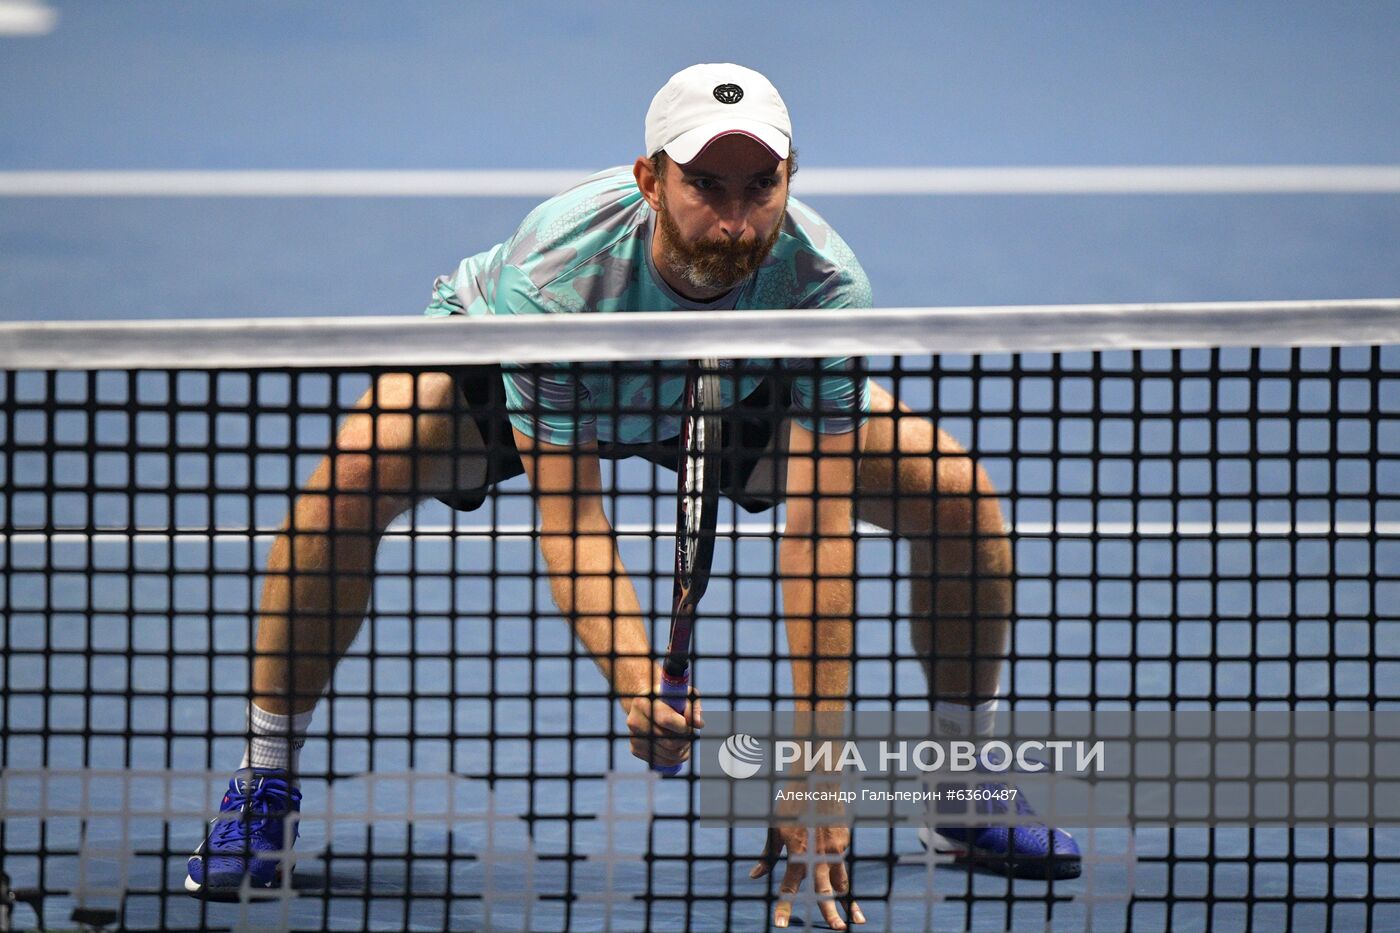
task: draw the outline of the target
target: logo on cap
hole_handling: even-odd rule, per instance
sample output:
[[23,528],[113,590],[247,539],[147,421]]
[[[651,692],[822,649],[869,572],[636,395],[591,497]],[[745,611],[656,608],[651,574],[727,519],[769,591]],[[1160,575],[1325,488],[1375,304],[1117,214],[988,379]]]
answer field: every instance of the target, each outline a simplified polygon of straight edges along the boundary
[[716,86],[713,91],[713,96],[720,102],[726,104],[737,104],[743,97],[744,91],[740,86],[731,83],[727,83]]

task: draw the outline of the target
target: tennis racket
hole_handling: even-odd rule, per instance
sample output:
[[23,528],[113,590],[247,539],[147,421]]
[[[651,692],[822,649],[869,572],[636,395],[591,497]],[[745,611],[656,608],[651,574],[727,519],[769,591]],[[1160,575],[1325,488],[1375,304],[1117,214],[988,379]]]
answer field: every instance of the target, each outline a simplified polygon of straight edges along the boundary
[[[691,361],[685,389],[678,469],[678,502],[675,569],[671,631],[662,673],[661,694],[667,704],[683,715],[690,688],[689,659],[696,608],[708,584],[713,555],[720,483],[721,419],[718,413],[722,407],[718,359]],[[682,767],[678,765],[652,767],[662,775],[676,775]]]

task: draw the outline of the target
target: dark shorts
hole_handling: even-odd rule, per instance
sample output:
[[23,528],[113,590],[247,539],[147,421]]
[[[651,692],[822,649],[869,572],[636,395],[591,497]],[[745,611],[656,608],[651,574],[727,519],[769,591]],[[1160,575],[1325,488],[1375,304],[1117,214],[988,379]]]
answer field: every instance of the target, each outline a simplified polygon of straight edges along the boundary
[[[747,492],[756,467],[774,445],[774,435],[792,405],[791,384],[785,377],[769,377],[739,403],[723,413],[721,491],[747,512],[761,512],[774,506],[781,497],[757,496]],[[465,399],[487,449],[487,478],[483,487],[437,498],[458,511],[478,510],[494,485],[524,473],[507,413],[502,372],[499,365],[461,367],[452,374]],[[599,455],[610,460],[637,456],[675,472],[679,459],[679,439],[670,438],[647,444],[599,443]],[[773,481],[764,487],[780,486]]]

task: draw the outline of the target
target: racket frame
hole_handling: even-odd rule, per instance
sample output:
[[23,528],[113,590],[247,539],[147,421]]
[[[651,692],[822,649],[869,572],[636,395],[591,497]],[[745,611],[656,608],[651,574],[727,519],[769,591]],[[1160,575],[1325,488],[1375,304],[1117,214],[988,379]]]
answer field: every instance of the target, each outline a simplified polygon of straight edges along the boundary
[[[720,371],[718,359],[689,361],[679,442],[676,553],[670,636],[662,671],[661,694],[670,707],[683,714],[690,690],[689,670],[692,638],[698,604],[708,586],[715,542],[720,484],[722,435]],[[689,533],[691,510],[699,509],[700,519],[695,534]],[[661,774],[677,774],[681,766],[653,766]]]

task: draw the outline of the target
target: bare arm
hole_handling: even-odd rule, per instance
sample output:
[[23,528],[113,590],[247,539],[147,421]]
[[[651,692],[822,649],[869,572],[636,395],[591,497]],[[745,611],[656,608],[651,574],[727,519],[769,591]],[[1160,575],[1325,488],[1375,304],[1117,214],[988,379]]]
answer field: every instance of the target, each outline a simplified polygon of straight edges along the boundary
[[793,669],[793,680],[797,710],[834,711],[845,709],[850,689],[850,671],[853,646],[854,582],[854,521],[853,512],[858,446],[864,428],[843,434],[818,435],[793,422],[790,437],[787,488],[787,523],[779,554],[786,628]]
[[539,442],[515,430],[516,446],[537,499],[541,529],[541,550],[549,572],[554,599],[610,684],[626,714],[633,755],[653,765],[674,765],[689,759],[692,730],[704,726],[699,700],[694,694],[682,714],[673,709],[659,695],[660,666],[654,663],[636,590],[617,551],[615,536],[601,504],[601,472],[595,447],[569,448]]
[[602,506],[600,468],[595,446],[578,449],[538,442],[516,429],[516,445],[537,500],[541,532],[541,550],[548,569],[554,599],[627,711],[633,697],[650,693],[656,676],[639,600],[616,548],[615,536]]

